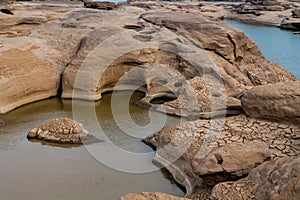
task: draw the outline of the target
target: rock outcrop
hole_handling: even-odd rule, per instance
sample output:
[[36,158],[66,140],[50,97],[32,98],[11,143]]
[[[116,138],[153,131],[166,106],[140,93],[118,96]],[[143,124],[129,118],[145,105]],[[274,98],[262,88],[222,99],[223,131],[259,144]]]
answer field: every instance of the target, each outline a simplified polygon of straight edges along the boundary
[[292,82],[281,83],[259,86],[258,86],[244,92],[242,98],[242,106],[244,110],[249,117],[259,118],[264,119],[278,121],[285,121],[291,123],[300,124],[300,107],[295,105],[300,105],[300,81],[294,81]]
[[212,192],[213,199],[227,200],[238,199],[256,199],[260,200],[264,199],[277,200],[295,200],[299,198],[300,192],[300,157],[298,156],[296,157],[289,157],[279,158],[272,161],[266,162],[260,165],[249,173],[249,176],[236,182],[227,182],[221,183],[215,186]]
[[236,6],[234,5],[229,7],[225,5],[220,5],[219,8],[220,10],[224,9],[229,12],[222,12],[225,13],[224,19],[231,19],[253,24],[262,25],[270,25],[292,30],[300,30],[300,21],[297,15],[297,11],[300,5],[300,2],[293,2],[286,0],[275,0],[277,1],[270,0],[264,1],[266,0],[249,0]]
[[203,158],[199,159],[195,159],[192,161],[193,171],[203,179],[206,184],[213,185],[222,181],[237,180],[245,176],[254,168],[259,165],[263,163],[267,160],[271,158],[271,154],[267,147],[265,143],[253,141],[240,144],[226,144],[210,152]]
[[[166,168],[172,173],[175,179],[187,189],[189,198],[202,199],[209,198],[211,189],[205,182],[201,177],[208,178],[205,180],[210,180],[210,185],[215,185],[218,181],[224,181],[224,177],[230,180],[241,177],[247,176],[248,172],[260,163],[278,157],[287,156],[292,157],[300,154],[299,138],[300,130],[298,126],[248,118],[245,116],[241,115],[239,116],[210,120],[200,120],[183,123],[165,128],[161,131],[153,135],[146,138],[145,142],[156,148],[157,150],[154,160],[162,164],[167,164]],[[245,155],[252,156],[247,158],[246,157],[240,158]],[[240,148],[240,155],[237,153]],[[218,163],[221,167],[216,167]],[[223,174],[222,177],[217,175]],[[263,147],[255,149],[255,147]],[[213,180],[213,177],[218,178]]]
[[[245,36],[243,32],[220,23],[211,22],[195,13],[191,14],[182,12],[173,13],[169,12],[153,12],[142,14],[140,23],[144,23],[144,28],[140,30],[129,29],[120,33],[120,29],[108,28],[113,30],[107,31],[99,30],[91,32],[84,40],[77,54],[63,74],[63,98],[79,98],[95,100],[101,99],[101,93],[114,89],[133,89],[142,86],[147,93],[143,103],[157,110],[180,116],[209,118],[216,115],[225,114],[225,109],[230,107],[225,99],[226,95],[236,106],[240,103],[238,97],[243,90],[252,86],[283,81],[295,80],[294,76],[275,63],[266,61],[256,44]],[[95,55],[89,55],[88,61],[84,59],[94,46]],[[107,43],[111,44],[109,48],[105,45],[105,53],[101,46]],[[119,37],[108,37],[113,33]],[[118,45],[118,49],[112,48]],[[155,103],[160,101],[159,105]],[[115,59],[111,58],[115,55]]]
[[87,144],[100,142],[101,141],[94,136],[88,133],[88,131],[84,129],[83,125],[74,121],[74,120],[67,118],[62,118],[60,119],[55,119],[43,124],[37,128],[32,129],[28,134],[27,137],[29,139],[35,139],[47,142],[63,144]]
[[[133,8],[129,6],[123,5],[122,12],[116,11],[109,12],[86,9],[79,3],[51,5],[26,2],[22,4],[15,3],[4,7],[12,11],[13,15],[0,14],[0,35],[1,39],[0,61],[5,64],[0,76],[1,90],[0,111],[4,113],[24,104],[49,97],[62,94],[63,98],[76,98],[96,100],[101,99],[101,93],[115,89],[134,89],[138,87],[147,93],[144,102],[155,109],[177,115],[207,118],[212,116],[225,114],[225,109],[228,108],[228,114],[236,114],[241,112],[240,101],[237,97],[242,91],[250,87],[263,84],[294,80],[293,75],[274,63],[266,61],[255,43],[245,36],[243,32],[225,25],[207,20],[197,11],[191,13],[181,12],[154,12],[141,14],[141,18],[137,18],[136,12],[141,13],[143,9]],[[128,24],[138,24],[130,29]],[[9,59],[13,56],[18,58],[13,61]],[[160,104],[153,104],[158,100],[162,100]],[[101,55],[92,55],[94,51]],[[217,83],[221,85],[217,87],[212,85]],[[190,99],[195,102],[189,105]],[[25,4],[27,9],[21,9]],[[136,70],[140,72],[127,73]],[[26,13],[31,12],[30,18]],[[38,13],[43,10],[42,16]],[[21,71],[19,66],[26,70]],[[24,80],[21,84],[19,79]],[[160,74],[159,78],[154,76]]]
[[[157,149],[155,161],[166,166],[178,183],[186,187],[188,199],[202,199],[221,198],[228,193],[228,198],[278,198],[272,194],[279,194],[279,199],[292,198],[292,194],[299,194],[292,186],[298,184],[297,173],[300,150],[299,143],[299,83],[292,74],[280,66],[265,59],[257,45],[241,31],[210,19],[218,20],[224,18],[247,20],[257,23],[263,22],[278,26],[282,25],[298,27],[297,3],[287,2],[283,0],[273,1],[259,1],[213,5],[209,3],[201,6],[192,2],[135,2],[121,5],[117,10],[105,11],[116,8],[106,4],[99,6],[105,10],[84,8],[83,3],[44,3],[27,2],[8,4],[0,4],[0,114],[5,113],[19,106],[38,100],[58,95],[64,98],[76,98],[92,100],[99,100],[104,92],[115,90],[141,90],[147,94],[138,104],[166,113],[198,119],[203,118],[213,120],[196,120],[168,127],[151,136],[147,137],[144,141]],[[85,131],[82,125],[70,119],[56,119],[30,131],[27,138],[49,142],[77,144],[99,142],[99,140]],[[144,193],[125,195],[122,199],[183,199],[159,193]],[[265,170],[269,172],[259,179],[254,178]],[[238,188],[244,187],[248,183],[248,192]],[[279,176],[284,177],[281,183],[277,181]],[[280,187],[273,187],[274,182]],[[150,8],[155,10],[145,12]],[[243,114],[244,109],[248,117]],[[239,115],[231,117],[227,115]]]
[[[90,33],[102,35],[104,38],[114,33],[115,30],[125,30],[121,27],[126,23],[135,23],[137,14],[123,13],[106,14],[105,11],[92,10],[83,8],[82,3],[62,3],[57,4],[50,2],[37,3],[33,2],[21,2],[23,3],[6,4],[0,5],[0,9],[7,9],[14,13],[11,15],[0,13],[0,61],[1,65],[0,74],[0,113],[5,113],[17,107],[39,100],[48,98],[54,96],[60,95],[61,91],[61,75],[67,66],[72,65],[82,54],[77,54],[80,48],[85,42],[85,36]],[[111,29],[107,28],[112,24],[116,24]],[[88,50],[90,51],[94,46],[91,45]],[[99,29],[103,30],[102,33]]]

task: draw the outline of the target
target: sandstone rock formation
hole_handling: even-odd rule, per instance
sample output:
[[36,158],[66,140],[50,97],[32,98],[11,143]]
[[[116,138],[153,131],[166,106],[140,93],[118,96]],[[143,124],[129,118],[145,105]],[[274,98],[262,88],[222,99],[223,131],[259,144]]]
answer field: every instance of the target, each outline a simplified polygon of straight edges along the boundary
[[186,198],[182,198],[166,194],[158,192],[142,192],[144,193],[134,194],[128,194],[121,197],[120,200],[189,200]]
[[292,81],[294,82],[281,83],[259,86],[253,88],[244,92],[242,98],[242,106],[247,115],[251,117],[271,120],[278,121],[285,121],[291,123],[299,124],[300,120],[300,106],[296,106],[300,104],[300,81]]
[[[300,131],[298,117],[299,83],[292,74],[278,65],[266,60],[255,43],[246,36],[242,31],[208,19],[232,18],[276,25],[284,24],[297,27],[297,12],[291,17],[298,4],[279,0],[275,1],[249,1],[241,3],[223,4],[207,4],[198,6],[198,2],[135,2],[122,5],[116,10],[110,11],[84,8],[83,3],[44,3],[26,2],[0,5],[0,89],[0,113],[4,113],[27,103],[57,95],[63,98],[76,98],[92,100],[99,100],[104,92],[114,90],[141,90],[147,94],[138,104],[163,112],[184,117],[212,119],[191,121],[165,128],[144,140],[157,149],[155,161],[166,166],[178,183],[186,187],[188,197],[194,199],[211,199],[213,190],[213,197],[221,198],[227,191],[223,190],[223,186],[228,188],[228,194],[251,198],[258,194],[263,198],[274,193],[270,184],[277,180],[275,174],[285,174],[284,169],[291,169],[293,176],[300,151],[299,142]],[[27,137],[50,142],[78,144],[100,141],[85,131],[81,125],[69,119],[58,119],[47,123],[31,131]],[[273,175],[269,173],[262,180],[265,185],[255,183],[254,176],[270,166],[276,166],[285,161],[287,168],[281,168]],[[181,199],[158,193],[144,193],[127,195],[122,199]],[[288,188],[285,192],[279,192],[283,200],[292,196],[294,180],[288,176],[276,190]],[[250,195],[237,188],[245,186],[244,180],[250,181],[249,189]],[[242,106],[248,116],[266,119],[270,121],[245,117],[242,113]],[[278,157],[286,157],[284,161],[274,160]],[[220,182],[241,179],[236,182]],[[270,122],[276,118],[280,122]],[[146,13],[150,9],[156,9]],[[231,117],[227,115],[239,115]]]
[[90,134],[84,129],[82,124],[78,123],[71,119],[67,118],[62,118],[60,119],[55,119],[43,124],[37,128],[32,129],[28,134],[27,137],[29,139],[37,139],[43,141],[54,143],[69,144],[83,144],[96,143],[101,141],[94,136]]
[[225,5],[221,7],[228,11],[224,17],[224,18],[237,20],[248,23],[262,25],[271,25],[293,30],[300,30],[300,25],[299,27],[300,21],[297,17],[297,9],[299,8],[300,4],[299,2],[293,2],[286,0],[275,0],[277,1],[270,0],[264,1],[266,0],[249,0],[237,6],[233,6],[229,7]]
[[[82,3],[73,3],[71,4],[46,2],[42,3],[22,2],[23,3],[6,4],[0,5],[0,9],[10,9],[15,15],[9,15],[0,13],[0,61],[1,65],[0,74],[0,86],[1,92],[0,97],[0,112],[5,113],[15,108],[25,104],[61,94],[61,75],[70,62],[81,56],[76,54],[80,45],[84,43],[84,37],[98,27],[104,31],[102,32],[93,31],[105,38],[104,32],[108,35],[114,30],[121,30],[125,22],[130,23],[135,23],[136,14],[122,13],[107,14],[102,11],[92,10],[83,8]],[[112,29],[104,28],[109,26],[115,22],[119,22]],[[103,19],[104,23],[97,23]]]
[[299,198],[300,192],[300,157],[298,156],[296,157],[289,157],[279,158],[272,161],[266,162],[260,165],[256,168],[250,172],[249,176],[236,182],[227,182],[221,183],[215,186],[212,192],[213,198],[222,200],[243,199],[259,199],[257,200],[267,199],[276,200],[274,199],[283,200],[295,200]]
[[202,178],[206,184],[213,185],[220,182],[225,181],[232,180],[236,180],[247,175],[251,170],[260,164],[271,158],[270,152],[267,148],[266,144],[259,142],[253,141],[240,144],[226,144],[208,153],[205,158],[197,159],[192,160],[193,171]]
[[[228,113],[240,113],[240,106],[237,110],[235,105],[240,105],[238,96],[243,90],[256,85],[294,80],[293,75],[274,63],[266,61],[254,42],[250,40],[239,30],[217,23],[213,23],[202,17],[201,13],[195,11],[191,13],[179,12],[175,14],[171,12],[160,12],[144,13],[139,19],[136,14],[144,10],[122,5],[122,12],[117,11],[109,12],[86,9],[77,3],[55,5],[48,3],[40,4],[24,2],[23,4],[12,4],[4,8],[12,10],[14,15],[0,14],[1,26],[0,32],[2,46],[0,50],[0,57],[1,63],[6,63],[0,76],[2,92],[0,112],[5,112],[24,104],[48,97],[62,94],[63,98],[76,98],[98,100],[103,92],[114,89],[134,89],[141,85],[140,89],[147,92],[145,101],[158,110],[178,115],[207,118],[224,113],[225,108],[229,108]],[[198,83],[212,83],[211,86],[204,84],[203,91],[196,96],[192,94],[199,89]],[[185,98],[187,91],[192,95],[195,103],[182,109],[192,97]],[[162,105],[153,105],[156,98],[163,99]],[[141,67],[139,72],[134,75],[127,72]],[[126,76],[131,80],[124,80],[120,85],[118,81]],[[161,74],[161,81],[156,77],[157,69]],[[18,59],[13,62],[9,60],[15,54]],[[18,76],[23,80],[22,84],[16,80]],[[129,29],[127,24],[138,24]],[[98,51],[100,55],[93,55],[93,51]],[[17,67],[27,68],[23,72]],[[223,86],[215,87],[216,82]],[[79,68],[81,72],[82,77],[78,75]],[[31,12],[30,18],[26,13]],[[216,108],[211,110],[210,105]],[[25,5],[27,10],[21,8]],[[153,66],[163,66],[164,70],[160,67]],[[198,55],[194,56],[193,51]]]
[[[166,167],[173,175],[175,179],[187,189],[189,198],[202,199],[209,198],[211,188],[205,184],[199,175],[208,177],[212,174],[209,170],[215,170],[211,166],[215,166],[216,178],[218,171],[222,173],[223,169],[217,168],[215,164],[224,160],[221,166],[232,157],[234,163],[228,165],[223,172],[225,178],[226,171],[229,178],[246,176],[248,172],[258,164],[263,162],[270,157],[268,151],[271,153],[271,159],[284,156],[296,156],[300,154],[299,140],[300,130],[299,126],[271,122],[248,118],[245,116],[241,115],[239,116],[210,120],[201,120],[186,122],[165,128],[161,131],[153,135],[146,138],[144,141],[157,149],[154,161],[167,165]],[[225,145],[233,146],[237,146],[241,145],[240,148],[244,145],[248,147],[240,151],[241,155],[245,154],[252,155],[247,162],[245,157],[239,161],[238,148],[232,149]],[[258,143],[265,147],[253,150]],[[215,156],[213,152],[221,152],[229,148],[228,152],[220,153]],[[204,171],[206,166],[210,166],[211,169]],[[253,142],[252,150],[249,144]],[[244,165],[238,165],[241,161]],[[213,154],[215,158],[211,160]],[[218,179],[213,180],[218,182]],[[217,182],[210,182],[214,184]]]
[[[101,98],[101,93],[114,89],[133,89],[143,85],[143,90],[147,92],[144,102],[154,109],[172,114],[195,118],[200,117],[206,118],[223,113],[225,109],[230,107],[225,99],[225,95],[238,106],[238,96],[245,89],[252,86],[281,81],[295,80],[294,76],[274,63],[266,61],[255,43],[246,37],[242,32],[219,23],[213,23],[195,13],[189,14],[182,12],[173,13],[169,12],[153,12],[142,14],[140,23],[144,23],[144,29],[139,31],[129,29],[120,33],[120,29],[108,28],[110,31],[97,30],[92,32],[84,39],[76,56],[65,70],[63,76],[63,98],[79,98],[97,100]],[[94,46],[95,55],[89,55],[88,61],[84,59]],[[153,104],[158,98],[163,101],[158,105]],[[107,37],[110,33],[115,33],[116,37]],[[203,93],[198,89],[203,87]],[[202,86],[196,86],[196,82]],[[106,47],[109,42],[110,48]],[[211,103],[208,99],[214,100]]]

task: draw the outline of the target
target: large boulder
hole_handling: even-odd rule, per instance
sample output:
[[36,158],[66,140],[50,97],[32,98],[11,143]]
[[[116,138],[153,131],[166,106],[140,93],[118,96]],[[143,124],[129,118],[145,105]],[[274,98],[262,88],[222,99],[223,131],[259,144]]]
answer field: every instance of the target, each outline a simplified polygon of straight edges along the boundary
[[300,106],[299,108],[300,100],[300,81],[294,81],[292,82],[281,83],[258,86],[244,92],[241,99],[243,108],[246,113],[249,117],[252,117],[264,119],[282,121],[286,121],[286,122],[299,124],[300,120]]
[[275,200],[295,200],[299,199],[300,193],[300,156],[295,157],[289,157],[279,158],[272,161],[266,162],[260,165],[249,173],[249,176],[236,182],[228,182],[220,183],[213,188],[212,195],[214,199],[226,200],[241,199],[253,199],[262,200],[266,199]]
[[[144,141],[157,149],[154,160],[162,165],[166,164],[166,168],[170,171],[177,182],[187,188],[189,198],[201,193],[205,196],[210,196],[210,192],[209,188],[205,187],[206,182],[200,176],[207,174],[207,180],[213,180],[209,177],[215,177],[220,178],[218,172],[225,175],[220,179],[216,179],[208,185],[216,184],[219,181],[230,180],[241,177],[246,176],[251,169],[268,159],[272,159],[282,156],[297,156],[300,152],[299,140],[300,130],[298,126],[286,124],[270,122],[262,120],[247,118],[246,116],[240,115],[241,116],[229,117],[224,119],[204,120],[191,121],[167,127],[156,133],[146,138]],[[225,166],[224,170],[219,167]],[[170,161],[172,165],[167,165]],[[242,157],[247,155],[249,158]]]
[[194,159],[192,162],[194,172],[202,178],[203,178],[204,182],[211,185],[215,185],[217,183],[228,180],[236,180],[247,175],[249,171],[256,167],[260,164],[271,158],[271,154],[267,147],[265,143],[264,143],[254,141],[241,144],[226,144],[209,152],[209,154],[205,156],[205,158],[198,159]]
[[27,137],[29,139],[35,139],[39,140],[53,143],[66,144],[87,144],[100,142],[101,141],[94,136],[88,133],[88,131],[84,129],[83,125],[80,123],[78,123],[71,119],[67,118],[62,118],[60,119],[55,119],[43,124],[37,128],[32,129],[28,134]]

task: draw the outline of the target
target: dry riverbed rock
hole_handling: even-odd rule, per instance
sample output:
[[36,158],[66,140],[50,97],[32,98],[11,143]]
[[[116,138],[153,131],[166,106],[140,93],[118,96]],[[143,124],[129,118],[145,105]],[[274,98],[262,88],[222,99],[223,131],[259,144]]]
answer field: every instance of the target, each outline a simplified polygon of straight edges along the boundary
[[265,143],[254,141],[238,144],[233,143],[231,144],[226,144],[217,148],[216,148],[203,158],[199,159],[194,159],[192,162],[194,172],[202,178],[206,184],[213,185],[220,182],[225,181],[232,180],[236,180],[245,176],[254,168],[260,164],[271,158],[271,154],[267,147]]
[[188,200],[190,199],[184,198],[182,198],[166,194],[158,192],[142,192],[144,193],[140,193],[128,194],[121,197],[120,200]]
[[300,81],[292,81],[294,82],[279,83],[275,84],[271,84],[260,86],[255,87],[249,90],[244,91],[241,99],[243,108],[247,115],[250,117],[265,119],[276,121],[285,121],[291,123],[300,124]]
[[[299,142],[300,129],[298,126],[255,119],[248,118],[245,116],[241,115],[239,116],[210,120],[201,120],[186,122],[165,128],[157,133],[146,138],[145,142],[156,148],[157,150],[154,160],[162,165],[172,161],[173,163],[165,167],[173,174],[175,179],[179,183],[186,187],[189,199],[201,194],[205,197],[210,197],[210,191],[209,187],[204,187],[206,184],[201,177],[205,176],[211,181],[213,176],[218,178],[218,172],[224,175],[219,181],[224,181],[224,177],[230,180],[247,176],[250,170],[266,160],[284,156],[294,157],[300,154],[300,140]],[[218,179],[216,179],[210,185],[217,184]],[[243,158],[246,154],[249,158]],[[219,168],[218,163],[221,163]]]
[[43,141],[54,143],[69,144],[83,144],[96,143],[101,141],[94,136],[88,133],[88,131],[84,129],[83,125],[80,123],[78,123],[71,119],[67,118],[62,118],[60,119],[55,119],[43,124],[37,128],[32,129],[28,134],[27,137],[29,139],[37,139]]
[[113,10],[117,8],[117,5],[115,3],[107,1],[108,2],[85,2],[84,5],[86,8],[90,8],[104,10]]
[[298,11],[300,3],[296,1],[293,2],[288,0],[246,0],[248,1],[242,2],[238,5],[229,6],[225,5],[221,5],[219,9],[222,10],[221,8],[226,10],[224,18],[241,21],[247,23],[255,24],[260,25],[270,25],[292,30],[300,30],[300,20],[298,17]]
[[256,168],[251,171],[247,177],[236,182],[227,182],[221,183],[217,185],[213,188],[212,195],[213,199],[224,200],[249,199],[265,200],[263,199],[278,200],[298,200],[300,195],[300,156],[295,157],[288,157],[280,158],[270,161],[264,163],[260,165]]
[[[293,75],[276,64],[266,61],[256,44],[252,41],[241,31],[222,24],[206,20],[198,9],[193,9],[188,13],[182,11],[172,12],[168,11],[163,12],[153,11],[147,14],[143,9],[121,4],[121,10],[113,10],[109,12],[96,9],[87,9],[80,3],[69,3],[64,2],[57,4],[49,2],[23,2],[11,4],[2,9],[9,9],[14,15],[0,13],[0,48],[0,60],[3,64],[0,76],[0,112],[5,113],[19,106],[55,95],[60,95],[64,98],[76,98],[97,100],[101,99],[101,93],[114,89],[123,90],[134,89],[138,86],[148,94],[147,99],[156,110],[166,110],[167,113],[186,116],[188,112],[193,116],[208,118],[215,115],[209,105],[223,104],[217,111],[223,113],[226,108],[231,110],[232,104],[241,105],[238,97],[242,91],[256,85],[294,80]],[[128,75],[133,68],[142,70],[116,86],[120,79]],[[200,103],[192,107],[187,102],[192,98]],[[153,105],[157,98],[162,101],[161,105]],[[189,91],[191,95],[184,97],[183,93]],[[82,77],[77,76],[80,70]],[[213,104],[209,99],[216,100]],[[193,95],[193,90],[198,95]]]

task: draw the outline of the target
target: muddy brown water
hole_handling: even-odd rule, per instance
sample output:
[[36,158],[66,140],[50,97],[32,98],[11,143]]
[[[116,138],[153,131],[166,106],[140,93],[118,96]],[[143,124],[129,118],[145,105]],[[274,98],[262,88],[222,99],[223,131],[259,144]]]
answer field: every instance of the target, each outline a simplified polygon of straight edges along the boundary
[[[69,200],[116,200],[121,196],[128,193],[148,191],[158,191],[179,196],[184,196],[184,194],[170,178],[165,171],[161,170],[151,162],[154,155],[153,150],[142,142],[140,138],[132,137],[123,132],[116,124],[112,115],[110,102],[111,94],[105,94],[103,99],[95,104],[96,113],[99,123],[112,144],[106,142],[90,145],[103,145],[103,150],[110,154],[105,147],[114,144],[128,151],[137,152],[148,152],[149,162],[136,162],[135,165],[148,165],[158,170],[152,172],[139,174],[127,173],[112,169],[96,159],[88,152],[84,146],[56,145],[51,145],[35,141],[28,141],[26,137],[29,130],[42,124],[50,119],[64,117],[72,117],[72,104],[71,100],[62,100],[54,98],[33,103],[14,110],[5,115],[5,126],[0,127],[0,200]],[[147,125],[150,120],[148,110],[142,109],[135,106],[131,103],[141,98],[144,94],[135,92],[131,97],[129,108],[132,119],[137,123],[143,126]],[[89,116],[87,116],[83,123],[86,129],[91,133],[96,132],[97,125],[93,124],[89,124]],[[129,92],[119,92],[115,94],[120,100],[119,106],[124,107],[129,105],[122,101]],[[165,126],[178,123],[180,119],[168,116]],[[156,131],[157,127],[150,127],[143,135],[148,135]],[[93,104],[93,102],[82,101],[83,104]],[[118,117],[122,118],[123,112],[117,113]],[[157,116],[162,114],[156,113]]]

